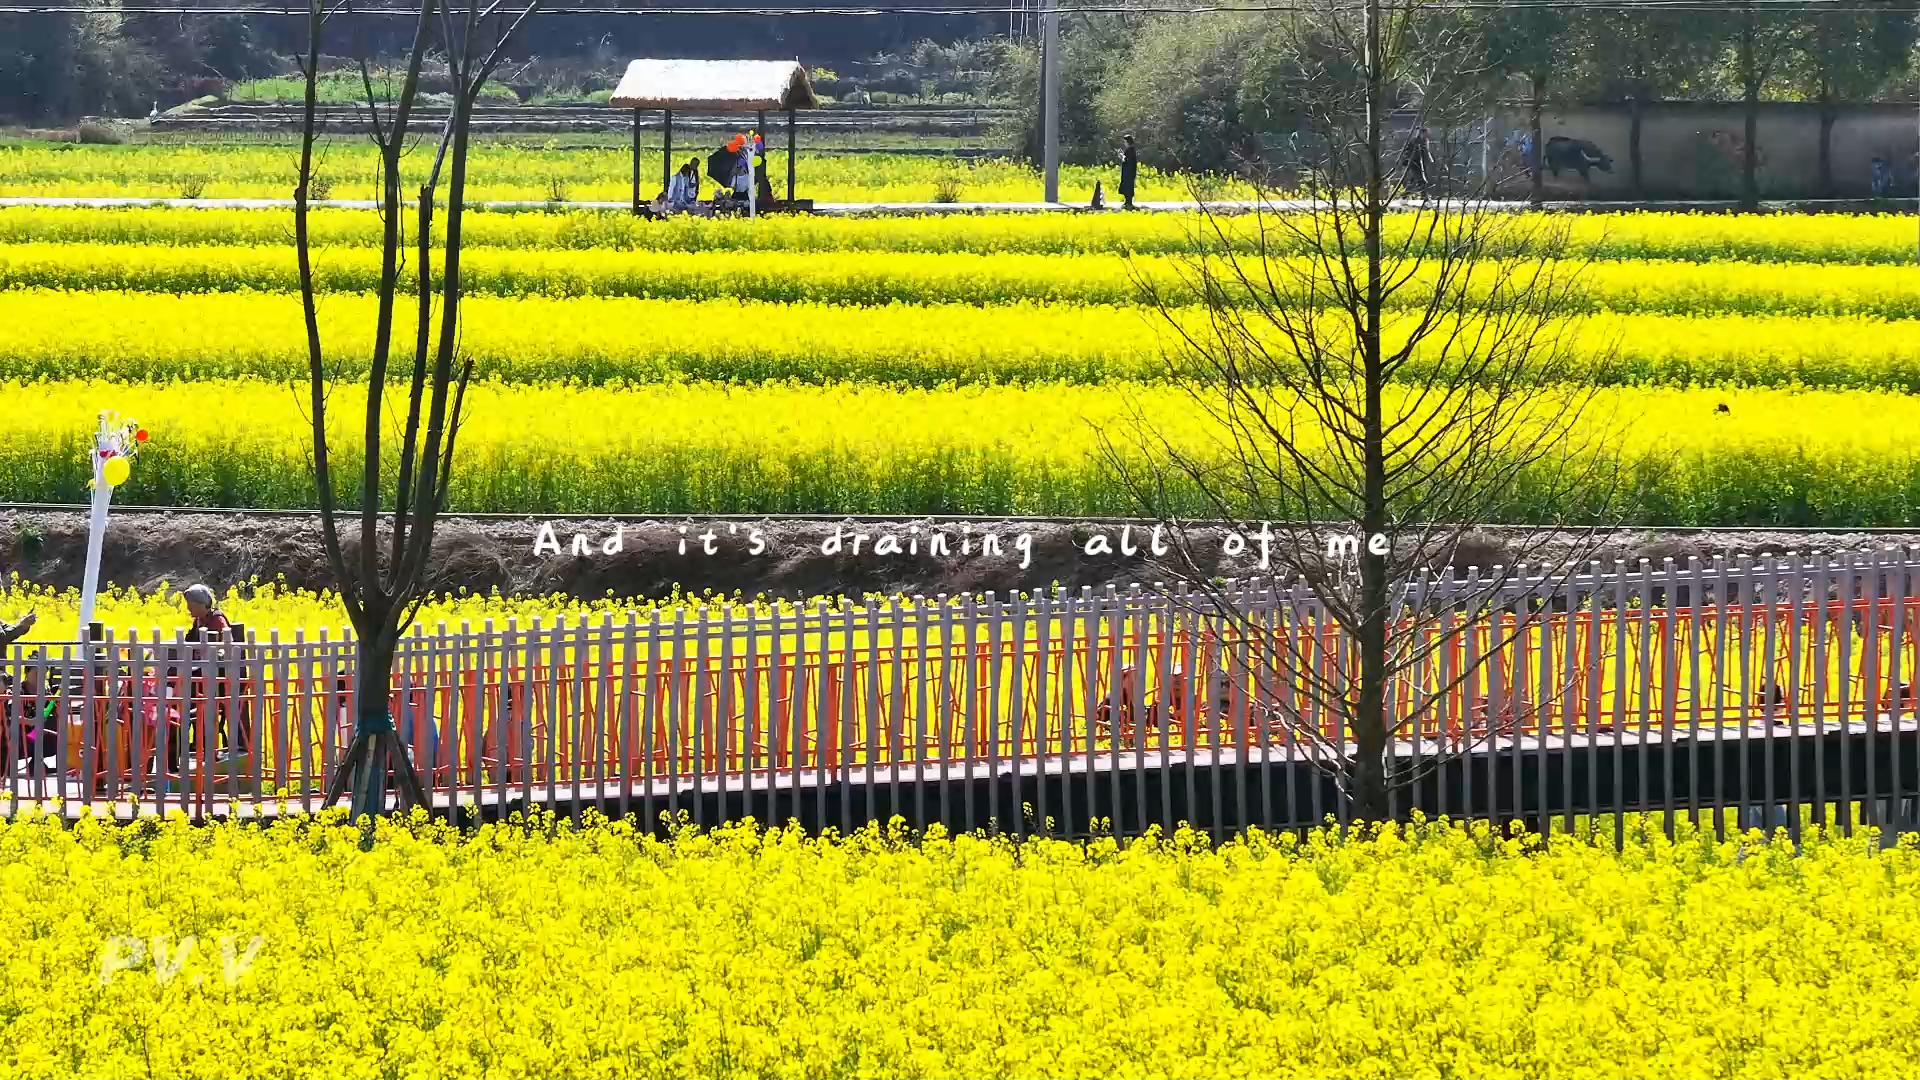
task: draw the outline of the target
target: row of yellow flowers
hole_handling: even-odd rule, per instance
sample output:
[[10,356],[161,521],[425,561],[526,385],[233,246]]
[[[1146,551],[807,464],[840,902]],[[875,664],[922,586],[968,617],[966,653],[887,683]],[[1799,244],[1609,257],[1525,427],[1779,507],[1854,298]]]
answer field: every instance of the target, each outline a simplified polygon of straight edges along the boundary
[[[743,259],[703,259],[672,251],[595,250],[474,249],[462,260],[462,280],[471,293],[510,296],[624,296],[667,299],[725,298],[869,305],[893,303],[1003,303],[1138,304],[1149,286],[1175,305],[1195,296],[1193,269],[1184,256],[988,254],[774,251]],[[1565,310],[1690,314],[1857,314],[1901,318],[1920,314],[1920,280],[1902,266],[1632,261],[1592,263],[1561,261],[1547,271],[1568,289]],[[0,247],[0,288],[118,289],[161,292],[295,291],[299,279],[290,245],[204,248],[163,245],[34,242]],[[315,280],[322,292],[367,292],[378,285],[380,261],[377,249],[339,246],[315,253]],[[1499,262],[1479,262],[1455,283],[1471,296],[1510,287]],[[1429,264],[1392,298],[1395,307],[1419,305],[1436,268]],[[1299,287],[1286,269],[1276,269],[1274,302],[1291,303]],[[1223,295],[1236,302],[1245,295],[1236,285]],[[1244,270],[1255,279],[1267,271],[1249,263]]]
[[1544,841],[1440,822],[1372,834],[1250,835],[1215,848],[1191,832],[1130,842],[990,839],[872,829],[841,840],[742,826],[652,840],[623,823],[496,825],[463,834],[423,823],[378,825],[372,845],[334,816],[195,828],[180,820],[71,827],[31,816],[0,823],[0,932],[8,936],[4,1071],[13,1075],[1129,1076],[1904,1076],[1920,1049],[1920,850],[1810,835],[1800,852],[1785,838],[1632,830],[1624,853],[1572,833]]
[[[1112,475],[1103,445],[1130,456],[1151,436],[1203,455],[1219,452],[1221,430],[1178,388],[1120,382],[1094,391],[1072,384],[898,388],[859,384],[731,386],[699,383],[596,387],[483,383],[471,389],[450,493],[451,509],[476,511],[1109,514],[1139,513]],[[1908,524],[1920,517],[1920,457],[1904,434],[1920,422],[1920,398],[1881,391],[1623,387],[1600,390],[1571,446],[1596,445],[1625,466],[1621,484],[1595,494],[1613,501],[1577,508],[1545,505],[1522,483],[1498,514],[1530,521],[1581,511],[1651,523]],[[0,493],[17,501],[85,502],[83,462],[96,412],[104,405],[137,416],[159,434],[118,498],[132,503],[300,508],[313,505],[305,395],[301,386],[242,378],[156,385],[86,380],[0,383],[0,413],[15,419],[0,436]],[[333,395],[336,466],[353,469],[360,388],[343,385]],[[1204,515],[1212,508],[1172,479],[1171,510]]]
[[[497,591],[460,593],[433,596],[416,611],[412,625],[421,633],[460,632],[464,624],[478,631],[491,619],[504,629],[512,619],[529,628],[538,619],[549,627],[558,621],[598,623],[606,615],[623,623],[630,614],[643,619],[656,608],[665,614],[682,607],[696,616],[708,606],[730,601],[718,596],[674,593],[655,599],[626,597],[581,598],[561,593],[546,595],[503,595]],[[235,623],[258,632],[263,642],[269,632],[279,631],[287,641],[298,630],[315,640],[323,630],[337,640],[350,632],[350,625],[337,593],[290,587],[283,582],[250,582],[231,586],[218,594],[219,607]],[[183,581],[142,589],[136,586],[105,587],[97,598],[96,619],[122,639],[131,631],[150,641],[156,632],[169,641],[174,632],[190,630],[191,621],[177,592],[191,583]],[[16,570],[0,586],[0,617],[12,622],[30,609],[39,615],[29,641],[78,641],[79,590],[38,584],[21,578]],[[766,611],[770,602],[739,599],[738,603]],[[780,609],[791,613],[791,602]]]
[[[932,387],[947,383],[1155,381],[1187,368],[1176,325],[1204,335],[1204,311],[1176,310],[1173,321],[1153,310],[1107,305],[889,305],[873,308],[814,303],[476,296],[465,302],[461,342],[481,377],[507,382],[611,384],[695,380],[742,383],[784,379]],[[0,376],[17,379],[80,378],[162,382],[227,377],[304,378],[308,362],[299,299],[286,293],[185,294],[18,289],[0,292]],[[1562,335],[1565,364],[1543,361],[1532,370],[1538,380],[1920,389],[1920,337],[1908,322],[1871,316],[1677,315],[1605,313],[1572,318]],[[364,373],[375,323],[375,302],[367,295],[330,296],[320,308],[322,336],[333,370],[345,377]],[[398,311],[398,339],[411,341],[414,309]],[[1388,343],[1404,340],[1403,318],[1386,325]],[[1422,361],[1404,372],[1419,377],[1429,369]]]
[[[1217,249],[1223,242],[1243,251],[1296,252],[1301,246],[1298,217],[1242,215],[1212,219],[1185,213],[1097,216],[1023,214],[837,218],[780,215],[762,220],[676,218],[664,223],[642,219],[624,211],[478,212],[464,218],[463,239],[469,247],[706,251],[868,251],[985,254],[1165,253]],[[1550,221],[1518,215],[1486,225],[1486,248],[1499,254],[1557,245],[1571,255],[1608,260],[1759,261],[1883,264],[1910,262],[1914,251],[1911,220],[1896,214],[1746,216],[1636,212],[1619,214],[1586,214]],[[239,246],[285,244],[293,231],[289,210],[14,206],[0,209],[0,243],[67,242]],[[372,211],[322,208],[314,211],[309,225],[316,243],[331,246],[375,246],[383,231]],[[1388,218],[1390,240],[1403,243],[1426,219],[1397,214]],[[1444,232],[1427,238],[1440,245],[1453,238]]]

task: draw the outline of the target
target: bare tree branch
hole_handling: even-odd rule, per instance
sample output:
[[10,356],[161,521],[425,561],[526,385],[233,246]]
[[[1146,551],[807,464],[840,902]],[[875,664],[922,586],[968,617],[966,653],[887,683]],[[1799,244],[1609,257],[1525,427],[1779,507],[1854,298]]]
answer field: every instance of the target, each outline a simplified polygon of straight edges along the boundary
[[[1565,228],[1493,206],[1470,189],[1491,182],[1447,167],[1415,188],[1401,148],[1433,125],[1480,113],[1476,103],[1491,90],[1471,16],[1419,0],[1370,0],[1361,11],[1333,1],[1289,19],[1306,203],[1280,207],[1259,175],[1254,213],[1237,219],[1203,212],[1176,284],[1135,273],[1147,301],[1173,331],[1165,372],[1217,434],[1208,438],[1169,434],[1161,420],[1136,407],[1137,444],[1126,448],[1103,436],[1107,460],[1138,509],[1171,525],[1171,552],[1158,566],[1178,582],[1187,617],[1213,637],[1220,677],[1245,692],[1246,719],[1305,749],[1364,819],[1385,817],[1394,792],[1430,774],[1439,762],[1518,731],[1558,694],[1504,695],[1442,739],[1435,724],[1458,721],[1460,693],[1502,687],[1501,659],[1515,642],[1546,642],[1581,594],[1571,583],[1600,536],[1598,526],[1569,527],[1614,481],[1611,457],[1587,443],[1591,383],[1570,383],[1566,328],[1582,263],[1568,257]],[[1223,581],[1189,525],[1196,512],[1270,544],[1269,582]],[[1547,518],[1507,565],[1460,568],[1458,561],[1480,525],[1525,503]],[[1417,759],[1389,752],[1409,738],[1425,749]]]

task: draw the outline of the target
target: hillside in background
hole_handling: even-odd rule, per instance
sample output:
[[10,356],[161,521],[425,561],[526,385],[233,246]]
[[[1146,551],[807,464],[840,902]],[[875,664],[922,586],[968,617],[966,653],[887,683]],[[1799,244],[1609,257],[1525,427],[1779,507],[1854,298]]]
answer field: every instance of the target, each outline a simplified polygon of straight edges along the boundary
[[[69,122],[83,116],[141,116],[207,95],[223,95],[236,84],[291,74],[305,34],[301,20],[283,17],[216,15],[124,15],[104,9],[98,14],[0,14],[0,119],[33,124]],[[799,59],[840,73],[865,89],[917,94],[951,65],[936,46],[1007,30],[1004,18],[981,16],[875,16],[862,18],[717,16],[652,17],[566,16],[550,13],[559,5],[545,5],[550,15],[530,21],[501,81],[523,83],[525,99],[547,92],[585,94],[605,89],[627,59],[643,56],[725,59]],[[405,19],[337,17],[330,39],[379,59],[404,49]]]

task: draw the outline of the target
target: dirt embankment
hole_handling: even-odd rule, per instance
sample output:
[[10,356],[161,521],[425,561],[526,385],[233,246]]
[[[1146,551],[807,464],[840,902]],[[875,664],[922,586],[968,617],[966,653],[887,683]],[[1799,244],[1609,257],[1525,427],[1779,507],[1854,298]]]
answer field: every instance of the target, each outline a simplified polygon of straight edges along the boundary
[[[874,592],[947,593],[1144,583],[1170,579],[1152,560],[1153,527],[1109,522],[795,519],[644,518],[579,520],[454,518],[441,522],[429,564],[429,585],[439,591],[656,597],[673,591],[797,597]],[[115,511],[103,550],[103,582],[147,588],[204,581],[220,589],[252,579],[321,590],[332,584],[317,519],[313,516]],[[1605,561],[1768,553],[1865,551],[1920,542],[1920,533],[1632,529],[1605,538],[1596,556]],[[85,558],[86,516],[78,511],[0,510],[0,571],[59,588],[79,585]],[[1219,574],[1258,575],[1256,542],[1238,559],[1222,556],[1223,529],[1190,530],[1190,543]],[[1505,533],[1488,529],[1465,544],[1455,562],[1490,565],[1516,558]],[[1586,537],[1566,537],[1557,546],[1590,544]]]

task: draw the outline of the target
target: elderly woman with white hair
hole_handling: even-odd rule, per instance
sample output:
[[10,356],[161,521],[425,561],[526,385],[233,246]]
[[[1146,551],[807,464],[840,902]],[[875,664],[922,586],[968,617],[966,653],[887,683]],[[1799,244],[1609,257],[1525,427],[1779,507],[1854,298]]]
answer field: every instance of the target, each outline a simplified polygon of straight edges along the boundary
[[218,609],[215,595],[211,587],[203,583],[197,583],[184,590],[181,594],[192,620],[192,631],[201,633],[205,637],[212,638],[230,629],[230,624],[225,614]]

